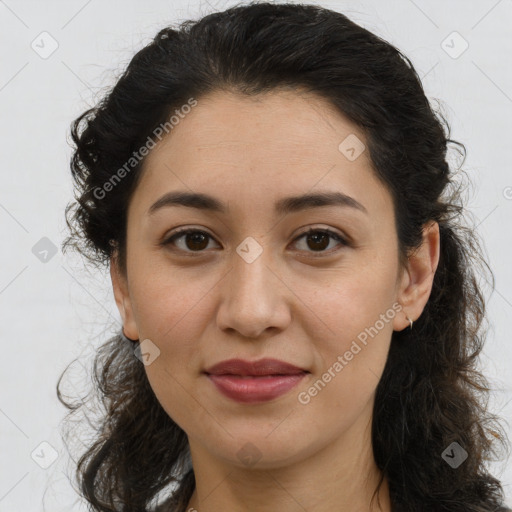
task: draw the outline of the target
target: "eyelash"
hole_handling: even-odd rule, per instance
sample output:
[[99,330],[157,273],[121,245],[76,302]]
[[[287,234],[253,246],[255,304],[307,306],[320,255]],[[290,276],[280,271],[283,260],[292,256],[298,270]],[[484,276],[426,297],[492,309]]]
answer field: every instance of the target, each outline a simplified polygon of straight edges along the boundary
[[[350,243],[336,232],[326,228],[311,228],[306,231],[295,238],[294,242],[313,233],[319,233],[326,234],[340,243],[343,247],[349,247]],[[195,233],[201,233],[212,239],[214,238],[208,233],[199,229],[189,228],[183,228],[178,230],[172,235],[164,240],[161,244],[163,246],[173,245],[174,242],[185,235]],[[332,250],[326,251],[305,251],[310,252],[313,257],[321,257],[324,255],[330,255],[338,250]],[[205,250],[193,251],[182,251],[192,256],[195,253],[200,253],[205,252]]]

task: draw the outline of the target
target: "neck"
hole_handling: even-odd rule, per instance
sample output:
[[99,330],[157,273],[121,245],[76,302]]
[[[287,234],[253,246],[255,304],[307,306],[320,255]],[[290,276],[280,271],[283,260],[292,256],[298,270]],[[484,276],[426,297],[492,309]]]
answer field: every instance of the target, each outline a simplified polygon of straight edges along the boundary
[[343,438],[336,439],[319,450],[293,464],[275,466],[267,469],[245,468],[214,457],[199,444],[191,442],[190,446],[196,483],[196,487],[187,507],[186,512],[274,512],[277,508],[281,512],[294,512],[306,510],[313,512],[349,511],[354,512],[392,512],[387,479],[384,479],[373,501],[371,499],[381,477],[381,472],[376,466],[371,447],[369,421],[365,429],[357,421]]

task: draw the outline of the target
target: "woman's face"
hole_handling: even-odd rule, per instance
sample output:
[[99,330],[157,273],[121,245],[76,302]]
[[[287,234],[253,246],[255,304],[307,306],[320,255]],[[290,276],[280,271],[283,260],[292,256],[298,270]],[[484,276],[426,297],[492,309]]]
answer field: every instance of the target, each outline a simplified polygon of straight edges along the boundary
[[[128,214],[127,241],[127,276],[119,278],[112,272],[115,293],[128,337],[141,339],[148,379],[164,410],[188,435],[193,455],[202,452],[234,465],[255,464],[264,469],[298,462],[338,442],[349,450],[359,446],[363,431],[368,435],[375,390],[385,365],[392,332],[410,326],[404,315],[417,319],[430,291],[430,281],[413,294],[409,272],[400,272],[392,197],[372,173],[364,134],[317,96],[284,90],[252,98],[218,92],[202,99],[146,157],[145,171],[131,201]],[[298,377],[246,377],[248,392],[239,391],[242,376],[218,378],[239,390],[238,396],[223,394],[205,370],[215,364],[233,358],[254,361],[266,358],[281,360],[308,372]],[[189,201],[188,206],[161,200],[168,193],[208,195],[209,201]],[[353,198],[325,203],[285,199],[318,194],[342,194]],[[199,232],[171,239],[179,227]],[[272,396],[272,389],[284,382],[284,392]]]

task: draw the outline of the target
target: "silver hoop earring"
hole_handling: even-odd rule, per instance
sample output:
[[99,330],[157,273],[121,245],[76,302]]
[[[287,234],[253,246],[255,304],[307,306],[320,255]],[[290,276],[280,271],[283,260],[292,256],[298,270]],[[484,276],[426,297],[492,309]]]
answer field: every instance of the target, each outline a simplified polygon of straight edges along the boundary
[[413,320],[411,320],[406,314],[406,318],[410,323],[410,327],[412,331],[413,324]]

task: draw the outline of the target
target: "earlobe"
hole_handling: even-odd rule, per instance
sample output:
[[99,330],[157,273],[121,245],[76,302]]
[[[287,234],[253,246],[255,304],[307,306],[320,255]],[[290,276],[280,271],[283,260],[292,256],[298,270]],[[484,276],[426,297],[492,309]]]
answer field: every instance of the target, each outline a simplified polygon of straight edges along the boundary
[[122,319],[124,334],[128,337],[134,339],[138,339],[138,331],[134,317],[130,298],[128,290],[128,285],[126,277],[121,273],[117,264],[115,253],[110,260],[110,272],[114,296],[118,309]]
[[402,330],[410,326],[410,322],[407,317],[414,322],[420,317],[429,298],[431,293],[434,277],[439,262],[440,250],[440,240],[439,223],[432,221],[424,226],[423,231],[423,241],[421,246],[409,256],[408,261],[407,269],[404,270],[404,277],[399,290],[397,299],[403,308],[401,314],[395,317],[394,330]]

